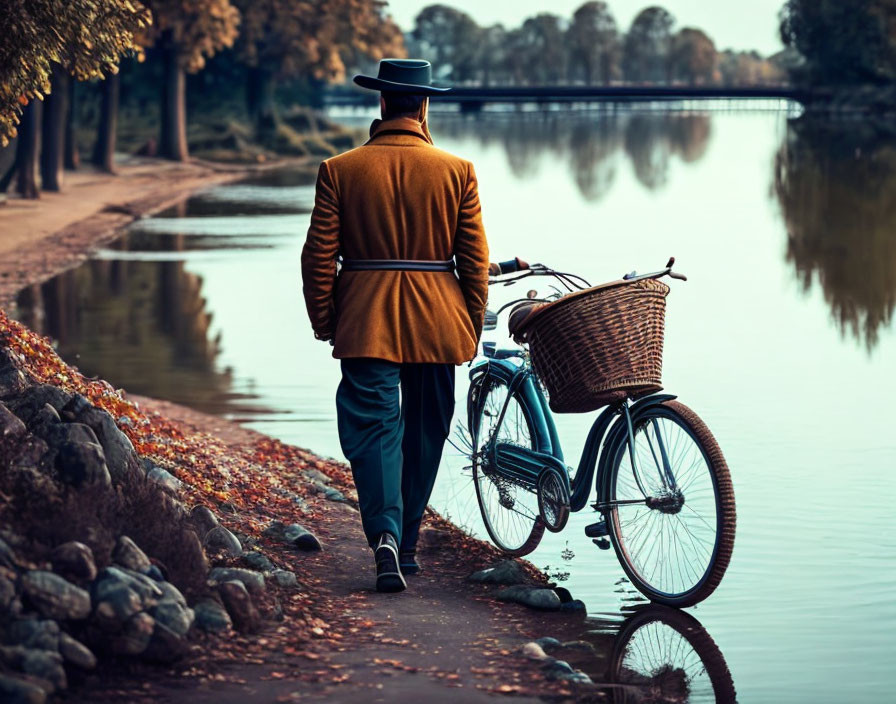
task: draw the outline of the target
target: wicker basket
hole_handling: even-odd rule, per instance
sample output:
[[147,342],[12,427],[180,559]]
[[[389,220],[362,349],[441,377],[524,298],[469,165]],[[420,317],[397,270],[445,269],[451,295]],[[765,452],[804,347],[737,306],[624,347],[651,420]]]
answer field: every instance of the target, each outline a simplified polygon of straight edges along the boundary
[[548,391],[550,408],[557,413],[588,412],[627,397],[634,398],[661,390],[665,302],[670,287],[652,278],[633,282],[620,281],[588,289],[565,297],[532,314],[520,330],[528,344],[535,369]]

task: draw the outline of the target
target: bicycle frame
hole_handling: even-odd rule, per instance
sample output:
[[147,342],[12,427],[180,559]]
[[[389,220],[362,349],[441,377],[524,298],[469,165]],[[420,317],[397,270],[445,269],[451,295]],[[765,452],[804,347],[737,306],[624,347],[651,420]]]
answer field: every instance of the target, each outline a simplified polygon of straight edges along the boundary
[[[621,443],[629,442],[640,417],[650,408],[677,397],[669,394],[656,394],[640,399],[630,406],[628,399],[605,407],[593,423],[584,445],[574,482],[569,482],[569,474],[554,419],[534,372],[520,350],[497,350],[489,346],[484,349],[486,358],[473,366],[470,372],[471,389],[477,384],[481,389],[490,376],[506,384],[509,391],[497,425],[502,423],[510,398],[516,394],[533,434],[535,451],[503,443],[492,443],[489,449],[492,454],[491,460],[505,473],[533,489],[539,472],[548,466],[553,466],[566,478],[570,496],[570,512],[580,511],[587,504],[593,479],[596,498],[593,507],[603,513],[612,509],[613,503],[608,499],[610,467]],[[467,412],[474,448],[481,446],[474,425],[479,414],[477,393],[469,393]],[[660,441],[660,452],[665,473],[660,478],[666,486],[675,487],[665,450]],[[522,359],[522,364],[515,364],[511,359]]]

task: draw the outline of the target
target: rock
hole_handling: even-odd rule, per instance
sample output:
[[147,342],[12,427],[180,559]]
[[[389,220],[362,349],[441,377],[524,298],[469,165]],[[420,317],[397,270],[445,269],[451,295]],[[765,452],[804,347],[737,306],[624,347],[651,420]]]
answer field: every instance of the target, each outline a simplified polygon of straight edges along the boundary
[[44,437],[47,430],[53,426],[62,423],[59,415],[55,408],[49,404],[44,404],[44,406],[33,415],[29,424],[31,432],[39,436]]
[[272,577],[279,587],[289,588],[298,587],[298,581],[295,573],[285,570],[277,569],[273,571]]
[[[47,694],[42,688],[35,684],[19,678],[0,673],[0,700],[6,704],[45,704],[46,700]],[[0,377],[0,382],[2,382],[2,377]],[[0,386],[0,391],[2,391],[2,386]]]
[[546,660],[548,657],[540,645],[536,642],[530,642],[525,644],[521,648],[521,652],[526,658],[537,660]]
[[198,534],[204,536],[211,530],[219,525],[219,521],[213,512],[207,507],[203,505],[196,505],[190,512],[190,519],[198,530]]
[[160,624],[169,629],[179,637],[185,636],[190,629],[195,619],[195,614],[193,610],[172,600],[163,600],[153,607],[148,612],[155,620],[157,624]]
[[21,419],[30,426],[33,417],[47,404],[51,406],[58,412],[71,400],[72,395],[60,388],[50,384],[38,384],[26,388],[19,394],[15,400],[9,402],[10,409]]
[[180,634],[157,620],[153,632],[149,645],[143,653],[143,658],[164,663],[171,663],[181,658],[187,650],[187,644]]
[[172,584],[170,582],[162,581],[158,585],[163,593],[160,601],[170,601],[180,605],[184,608],[187,608],[187,600],[179,590]]
[[25,424],[15,415],[0,401],[0,445],[6,442],[19,437],[27,432]]
[[487,584],[510,585],[524,584],[530,580],[520,564],[513,560],[504,560],[496,565],[473,573],[468,578],[469,581]]
[[239,568],[225,568],[219,567],[211,570],[209,578],[213,584],[220,584],[231,581],[240,581],[250,591],[254,593],[260,593],[264,591],[265,587],[265,581],[264,577],[261,573],[251,570]]
[[260,616],[244,584],[239,581],[226,581],[218,585],[218,591],[235,627],[240,631],[251,632],[257,630],[260,624]]
[[263,572],[272,572],[276,569],[275,566],[267,556],[260,552],[255,550],[242,553],[242,560],[249,568]]
[[522,604],[534,609],[554,611],[559,610],[561,603],[559,598],[555,592],[551,589],[517,585],[505,588],[497,594],[497,598],[502,601],[512,602]]
[[112,558],[114,562],[136,572],[143,573],[150,568],[151,562],[144,552],[129,537],[122,535],[118,539],[112,553]]
[[187,530],[183,532],[182,555],[184,560],[194,565],[202,571],[208,571],[208,560],[200,540],[195,531],[191,530]]
[[154,620],[147,612],[139,612],[130,617],[124,624],[121,632],[115,640],[116,649],[126,655],[140,655],[148,648],[156,625]]
[[78,620],[87,618],[90,612],[91,604],[89,592],[72,584],[60,576],[48,571],[34,570],[28,572],[23,576],[21,581],[23,592],[40,613],[48,618],[66,620]]
[[320,551],[322,547],[317,537],[307,529],[298,524],[294,524],[287,526],[284,530],[284,540],[301,550],[310,551]]
[[273,540],[284,540],[283,535],[285,528],[285,524],[277,520],[273,520],[262,532],[262,535]]
[[27,387],[27,381],[25,376],[19,369],[7,369],[0,372],[0,398],[5,399],[19,396]]
[[155,606],[165,595],[165,591],[152,579],[139,573],[114,567],[109,567],[102,570],[92,586],[92,594],[94,606],[94,618],[99,626],[108,631],[117,631],[138,613],[145,609]]
[[309,481],[323,484],[327,484],[332,480],[329,476],[317,469],[313,468],[307,468],[302,471],[303,474]]
[[14,568],[18,566],[19,562],[17,557],[11,546],[4,540],[0,537],[0,566],[4,566],[10,568]]
[[242,555],[243,551],[242,545],[235,535],[221,524],[211,529],[206,535],[203,541],[206,550],[211,551],[224,551],[228,556],[235,557]]
[[111,478],[104,453],[94,433],[88,426],[76,423],[59,424],[36,429],[44,433],[42,437],[55,452],[55,466],[62,480],[74,486],[93,483],[111,484]]
[[583,672],[573,669],[566,661],[551,659],[542,666],[542,670],[548,680],[558,680],[572,682],[580,684],[592,684],[592,680]]
[[64,690],[67,686],[67,679],[62,663],[62,657],[57,653],[44,650],[27,648],[20,646],[0,646],[0,660],[12,668],[27,675],[30,675],[50,683],[55,690]]
[[76,397],[62,409],[62,417],[71,422],[83,424],[90,427],[93,431],[103,449],[107,463],[117,482],[127,473],[136,471],[139,466],[139,460],[132,444],[128,438],[117,426],[114,419],[108,412],[93,406],[87,401],[86,406],[80,398]]
[[146,576],[158,582],[165,582],[165,575],[160,568],[156,564],[152,564],[145,572]]
[[563,602],[562,601],[560,609],[562,612],[585,613],[587,612],[587,606],[582,600],[576,599],[571,600],[573,601]]
[[0,575],[0,611],[9,610],[9,608],[16,596],[16,591],[14,582],[10,579],[3,575]]
[[146,475],[148,479],[157,483],[167,490],[173,493],[177,493],[182,488],[183,484],[181,481],[165,469],[158,467],[153,467]]
[[547,651],[556,648],[561,647],[561,643],[558,639],[551,637],[542,637],[533,642],[537,643],[543,650]]
[[27,648],[46,650],[55,652],[59,649],[60,629],[57,623],[52,620],[26,619],[12,622],[7,628],[6,642],[12,645],[20,645]]
[[59,646],[59,652],[65,660],[75,666],[85,670],[90,670],[95,668],[97,661],[95,656],[90,649],[63,631],[60,635]]
[[219,632],[227,630],[232,627],[232,621],[226,609],[218,603],[210,599],[206,599],[195,604],[194,608],[196,623],[199,628],[208,632]]
[[565,650],[571,650],[589,653],[595,653],[595,648],[593,644],[587,641],[581,640],[577,641],[570,641],[562,643],[561,647]]
[[69,579],[91,581],[96,577],[97,571],[93,554],[88,546],[80,542],[72,541],[57,546],[50,555],[50,561],[54,571]]
[[337,502],[342,502],[346,501],[345,495],[341,492],[333,488],[329,487],[325,487],[324,495],[327,500]]
[[433,528],[425,528],[420,531],[418,545],[423,548],[428,549],[438,548],[450,544],[453,539],[450,533],[445,530]]

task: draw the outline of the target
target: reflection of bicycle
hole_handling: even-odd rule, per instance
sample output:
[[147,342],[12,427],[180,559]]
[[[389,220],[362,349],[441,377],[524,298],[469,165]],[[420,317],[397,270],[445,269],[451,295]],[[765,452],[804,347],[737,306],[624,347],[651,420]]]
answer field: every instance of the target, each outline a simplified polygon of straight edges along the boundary
[[648,606],[640,609],[623,624],[616,638],[606,677],[609,682],[624,686],[614,689],[614,701],[618,704],[634,704],[638,702],[674,702],[679,703],[716,702],[720,704],[732,704],[737,701],[734,683],[722,653],[709,634],[695,618],[683,612],[659,606]]
[[[680,607],[696,604],[710,595],[724,576],[733,548],[736,521],[733,487],[722,452],[706,425],[674,396],[659,393],[663,317],[667,287],[659,278],[685,278],[671,271],[672,259],[664,270],[591,288],[582,278],[517,260],[493,266],[493,283],[510,284],[531,276],[552,276],[566,289],[547,299],[514,301],[497,312],[512,306],[510,332],[529,349],[497,349],[494,343],[483,343],[484,359],[471,369],[467,413],[474,484],[485,527],[494,543],[509,555],[526,555],[537,547],[545,530],[562,531],[570,513],[587,505],[592,479],[597,493],[593,506],[603,517],[584,531],[603,550],[612,544],[624,570],[638,590],[654,602]],[[605,406],[591,428],[577,470],[566,466],[551,411],[590,411]],[[495,329],[497,315],[486,314],[486,329]]]

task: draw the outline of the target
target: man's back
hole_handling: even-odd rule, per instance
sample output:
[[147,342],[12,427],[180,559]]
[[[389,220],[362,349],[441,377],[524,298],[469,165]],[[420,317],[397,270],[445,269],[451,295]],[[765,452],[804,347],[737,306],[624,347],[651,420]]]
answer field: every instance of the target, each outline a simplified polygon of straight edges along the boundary
[[[425,128],[416,119],[400,118],[378,123],[368,144],[324,162],[319,172],[316,203],[303,255],[303,273],[306,300],[317,335],[334,338],[334,357],[369,357],[398,362],[464,362],[474,355],[486,299],[488,251],[482,223],[475,175],[471,163],[434,147]],[[342,271],[334,288],[332,263],[337,253],[347,260],[391,260],[456,261],[457,275],[449,271]]]

